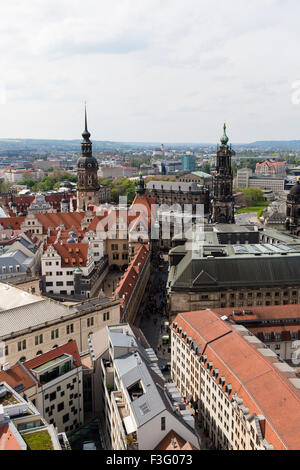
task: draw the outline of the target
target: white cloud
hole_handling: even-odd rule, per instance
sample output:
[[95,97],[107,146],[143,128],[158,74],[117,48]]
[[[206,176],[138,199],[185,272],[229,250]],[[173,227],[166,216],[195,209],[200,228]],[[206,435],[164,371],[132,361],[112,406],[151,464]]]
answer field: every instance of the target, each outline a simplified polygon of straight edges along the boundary
[[79,138],[82,126],[82,103],[87,98],[91,131],[93,138],[115,140],[196,141],[217,141],[224,118],[228,123],[230,135],[234,141],[298,137],[300,107],[292,104],[292,83],[299,78],[298,57],[300,3],[296,0],[228,0],[224,3],[217,0],[91,0],[12,0],[1,6],[0,39],[0,81],[6,84],[6,99],[0,110],[6,113],[1,123],[2,137],[22,137]]

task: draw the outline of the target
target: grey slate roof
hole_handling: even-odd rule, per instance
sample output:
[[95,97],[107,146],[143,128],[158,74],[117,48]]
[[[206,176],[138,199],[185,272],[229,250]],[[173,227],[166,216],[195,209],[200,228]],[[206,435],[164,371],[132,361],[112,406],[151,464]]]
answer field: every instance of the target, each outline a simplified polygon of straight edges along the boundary
[[33,262],[33,257],[27,257],[22,251],[18,250],[15,251],[9,252],[7,252],[0,256],[0,274],[2,274],[2,267],[6,267],[6,272],[9,273],[8,269],[9,269],[10,266],[16,267],[14,266],[20,266],[20,272],[26,272],[27,268],[31,266]]
[[281,255],[268,255],[256,257],[252,255],[232,256],[217,258],[209,258],[193,259],[192,252],[188,252],[185,257],[181,260],[177,266],[172,266],[169,275],[169,281],[172,289],[187,288],[191,290],[197,290],[220,287],[229,288],[236,286],[245,286],[262,285],[269,286],[290,284],[289,285],[300,285],[300,253]]
[[11,334],[12,332],[16,332],[24,330],[30,327],[34,328],[36,326],[48,321],[52,321],[61,318],[59,317],[70,315],[74,311],[64,306],[46,299],[40,301],[7,310],[0,311],[0,338],[7,335]]
[[[139,381],[141,381],[145,392],[143,395],[131,402],[131,406],[137,426],[139,427],[160,413],[164,411],[165,407],[147,367],[138,352],[124,356],[121,358],[115,359],[115,366],[122,380],[123,386],[127,389]],[[147,412],[142,412],[143,408],[147,409]],[[141,363],[137,363],[139,359]]]

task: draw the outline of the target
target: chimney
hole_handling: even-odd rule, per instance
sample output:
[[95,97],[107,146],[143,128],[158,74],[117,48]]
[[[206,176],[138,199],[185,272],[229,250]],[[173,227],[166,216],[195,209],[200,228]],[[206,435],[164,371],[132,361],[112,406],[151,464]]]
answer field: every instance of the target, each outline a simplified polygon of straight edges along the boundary
[[262,415],[260,415],[256,418],[258,418],[259,424],[263,439],[265,438],[266,426],[266,420],[264,416]]

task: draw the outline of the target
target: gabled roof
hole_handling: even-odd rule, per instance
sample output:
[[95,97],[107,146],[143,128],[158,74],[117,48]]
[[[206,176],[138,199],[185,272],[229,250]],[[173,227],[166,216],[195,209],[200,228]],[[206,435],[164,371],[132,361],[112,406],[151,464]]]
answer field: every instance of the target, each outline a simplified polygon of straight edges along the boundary
[[74,243],[70,244],[62,242],[51,245],[47,245],[45,251],[51,246],[54,248],[61,258],[61,267],[83,267],[87,265],[89,247],[89,243]]
[[34,214],[35,216],[43,226],[43,234],[47,233],[49,227],[54,229],[63,224],[66,230],[70,229],[74,227],[81,229],[81,223],[86,214],[83,212],[70,212],[68,213],[60,213]]
[[0,218],[0,225],[5,229],[21,230],[21,225],[24,221],[25,220],[25,216],[17,216],[13,217],[10,217]]
[[171,430],[164,438],[155,448],[154,450],[166,450],[170,451],[187,450],[196,450],[198,449],[184,439],[177,433],[173,430]]

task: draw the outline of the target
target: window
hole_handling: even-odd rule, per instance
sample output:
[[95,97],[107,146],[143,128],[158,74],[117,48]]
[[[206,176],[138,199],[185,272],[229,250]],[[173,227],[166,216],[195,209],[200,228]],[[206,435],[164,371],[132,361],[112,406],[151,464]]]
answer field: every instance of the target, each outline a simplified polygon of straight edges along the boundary
[[35,336],[35,345],[38,345],[43,343],[43,336],[42,334],[40,335]]
[[51,333],[51,338],[52,340],[59,337],[59,331],[57,328],[56,330],[52,330]]
[[64,415],[63,418],[63,423],[67,423],[65,422],[69,421],[69,413],[68,413]]
[[92,317],[90,318],[88,318],[87,321],[87,327],[90,327],[94,325],[94,318]]
[[103,321],[108,321],[109,319],[109,312],[107,312],[103,314]]
[[62,402],[58,404],[57,409],[58,412],[62,411],[64,408],[64,402]]
[[74,332],[74,325],[72,324],[68,325],[67,325],[66,329],[66,333],[69,334]]
[[64,285],[63,281],[57,281],[56,284],[56,286],[63,286]]
[[51,394],[50,392],[49,400],[52,401],[56,399],[56,392],[52,392]]
[[117,253],[113,253],[113,260],[119,260],[119,254]]
[[18,344],[18,351],[20,351],[26,349],[26,340],[22,340],[24,341],[19,341]]
[[165,431],[166,429],[166,419],[167,418],[163,417],[161,419],[161,431]]

